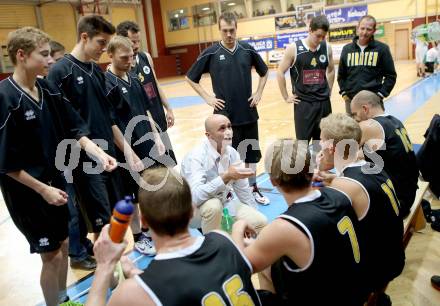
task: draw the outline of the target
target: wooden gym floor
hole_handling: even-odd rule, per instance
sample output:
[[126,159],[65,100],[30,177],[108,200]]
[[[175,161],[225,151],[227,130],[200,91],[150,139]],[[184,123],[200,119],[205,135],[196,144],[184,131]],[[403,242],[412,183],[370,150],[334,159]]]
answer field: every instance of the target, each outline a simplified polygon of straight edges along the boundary
[[[0,264],[1,268],[0,285],[0,305],[35,305],[43,300],[39,282],[41,264],[39,255],[29,255],[29,247],[25,239],[15,227],[9,216],[0,194]],[[415,233],[406,251],[407,261],[402,275],[392,282],[386,292],[391,295],[393,305],[410,306],[408,305],[421,306],[440,305],[440,292],[432,288],[430,284],[430,278],[432,274],[440,274],[440,233],[434,231],[428,226],[422,231]],[[204,119],[212,113],[212,109],[200,101],[195,92],[180,78],[161,80],[162,87],[173,105],[176,119],[176,125],[168,131],[170,135],[178,160],[181,160],[186,152],[199,143],[204,136],[203,131]],[[259,109],[260,118],[259,123],[260,141],[263,152],[267,145],[273,140],[280,137],[294,137],[293,107],[283,101],[279,92],[274,71],[271,70]],[[404,122],[413,143],[422,143],[424,133],[433,115],[440,112],[440,91],[433,93],[432,97],[409,115]],[[391,96],[398,94],[417,82],[414,61],[403,61],[396,64],[398,76],[396,85]],[[339,89],[336,81],[332,93],[332,104],[333,112],[344,112],[344,103],[338,93]],[[89,273],[87,272],[69,269],[68,285],[72,284]],[[401,107],[404,111],[408,104],[406,99],[424,99],[416,94],[403,99]],[[210,81],[208,77],[202,79],[202,85],[210,89]],[[433,208],[440,208],[440,203],[433,200]],[[258,167],[258,174],[263,172],[262,162]],[[254,89],[258,81],[254,77]]]

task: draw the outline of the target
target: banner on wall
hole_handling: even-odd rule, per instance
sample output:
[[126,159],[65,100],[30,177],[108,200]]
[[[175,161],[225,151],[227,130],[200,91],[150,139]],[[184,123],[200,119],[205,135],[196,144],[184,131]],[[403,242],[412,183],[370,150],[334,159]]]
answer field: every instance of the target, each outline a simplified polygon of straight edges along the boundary
[[313,17],[323,14],[322,8],[317,10],[309,11],[306,12],[301,10],[296,10],[298,12],[287,15],[274,17],[275,25],[276,30],[281,30],[307,27]]
[[307,31],[304,31],[300,32],[288,33],[282,34],[278,34],[276,37],[277,48],[283,48],[287,47],[287,45],[299,40],[303,39],[307,37],[308,33]]
[[242,40],[249,44],[254,47],[254,48],[257,52],[264,51],[268,51],[274,49],[274,38],[272,37],[268,37],[268,38],[253,40]]
[[325,14],[330,24],[343,23],[349,23],[358,21],[361,17],[367,15],[368,11],[367,5],[358,5],[356,6],[346,7],[331,9],[325,9]]
[[356,35],[356,26],[351,26],[349,27],[343,27],[330,29],[328,35],[330,43],[331,42],[350,40]]

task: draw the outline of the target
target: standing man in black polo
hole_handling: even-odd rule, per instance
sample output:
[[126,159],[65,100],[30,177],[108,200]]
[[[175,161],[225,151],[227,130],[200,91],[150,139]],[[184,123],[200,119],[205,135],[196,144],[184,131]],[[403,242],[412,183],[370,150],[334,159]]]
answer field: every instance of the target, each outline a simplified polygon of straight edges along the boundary
[[374,40],[374,34],[376,30],[376,19],[370,15],[365,15],[360,20],[357,29],[357,35],[353,40],[353,42],[348,44],[343,47],[340,59],[337,78],[339,85],[341,94],[345,102],[346,110],[347,114],[351,115],[350,103],[354,96],[362,90],[366,90],[374,92],[382,99],[388,96],[391,92],[396,82],[396,73],[392,56],[388,46],[381,42]]
[[134,59],[131,73],[135,74],[141,82],[146,92],[151,105],[150,109],[151,115],[153,119],[159,127],[160,136],[162,141],[165,146],[166,150],[165,154],[157,157],[157,163],[172,167],[177,163],[170,139],[166,131],[174,125],[174,114],[163,91],[157,81],[152,58],[150,54],[140,50],[140,29],[138,25],[131,21],[123,21],[116,27],[116,34],[122,36],[129,38],[133,44]]
[[[260,56],[252,46],[236,39],[237,21],[234,13],[226,12],[219,17],[219,28],[222,40],[207,49],[200,55],[187,74],[187,80],[193,89],[205,100],[207,104],[214,108],[214,113],[225,115],[231,121],[233,129],[232,146],[240,153],[241,159],[245,161],[246,167],[250,167],[256,170],[256,165],[261,158],[261,154],[258,141],[258,118],[257,106],[261,99],[262,93],[268,77],[268,68]],[[256,184],[256,176],[249,178],[249,183],[253,190],[253,194],[257,202],[264,205],[269,204],[269,200],[261,194]],[[207,92],[199,83],[203,73],[209,73],[211,77],[214,96]],[[252,94],[252,79],[251,70],[254,66],[260,77],[257,90]]]

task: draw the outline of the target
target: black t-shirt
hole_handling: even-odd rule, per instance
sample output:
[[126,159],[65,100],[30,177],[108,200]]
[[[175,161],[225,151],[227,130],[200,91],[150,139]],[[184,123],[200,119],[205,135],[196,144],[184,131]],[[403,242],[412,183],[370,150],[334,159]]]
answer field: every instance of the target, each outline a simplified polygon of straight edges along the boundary
[[[404,215],[409,210],[413,203],[416,195],[419,172],[417,165],[416,159],[410,139],[406,130],[402,123],[396,118],[387,114],[372,118],[376,121],[383,127],[385,141],[384,146],[375,152],[383,159],[384,169],[391,179],[402,208]],[[367,152],[371,152],[368,146],[364,146],[367,161],[375,162]]]
[[[8,181],[13,184],[3,190],[11,191],[13,185],[18,188],[25,186],[3,175],[9,172],[23,170],[27,171],[33,177],[41,181],[48,182],[60,175],[61,171],[56,168],[55,159],[58,144],[65,139],[78,139],[89,134],[87,125],[73,108],[71,104],[64,96],[57,86],[43,79],[37,79],[36,84],[39,94],[39,101],[37,101],[23,90],[13,79],[10,77],[0,82],[0,182]],[[65,155],[62,156],[64,162]]]
[[369,198],[369,205],[367,213],[360,221],[359,239],[365,264],[367,276],[367,285],[371,287],[371,291],[378,290],[401,273],[405,263],[405,255],[403,245],[403,223],[402,219],[399,215],[399,203],[391,181],[387,174],[383,171],[377,174],[372,174],[365,171],[373,167],[370,163],[360,162],[347,167],[342,171],[342,175],[359,183],[367,193]]
[[290,69],[291,80],[293,93],[297,95],[301,101],[312,102],[328,101],[330,98],[330,92],[326,76],[326,70],[329,64],[327,46],[326,42],[323,40],[315,51],[311,51],[304,42],[304,40],[299,40],[295,42],[297,51],[295,62]]
[[231,301],[241,296],[239,305],[261,305],[251,281],[252,270],[251,265],[229,238],[217,232],[211,232],[203,237],[198,237],[198,241],[192,246],[179,252],[159,254],[155,258],[143,273],[139,275],[141,284],[157,305],[177,306],[212,305],[232,305]]
[[59,86],[87,124],[90,130],[90,139],[104,139],[108,144],[107,153],[113,156],[115,155],[115,146],[113,140],[112,125],[115,124],[110,104],[107,100],[106,96],[105,77],[101,69],[97,64],[92,62],[86,63],[80,61],[71,55],[67,54],[52,66],[48,76],[48,80],[52,81]]
[[[107,93],[107,97],[112,106],[115,117],[115,121],[123,134],[127,133],[126,139],[132,147],[136,154],[142,159],[148,156],[154,144],[154,140],[150,123],[149,121],[143,120],[136,124],[132,130],[131,136],[131,140],[127,138],[131,134],[127,131],[127,127],[132,119],[137,116],[147,116],[147,111],[151,109],[151,104],[138,78],[128,73],[128,81],[121,79],[110,71],[105,72],[106,79]],[[147,140],[135,145],[143,136],[148,136],[148,140]]]
[[155,77],[147,56],[144,52],[139,52],[137,55],[135,65],[130,72],[138,77],[144,88],[149,100],[151,101],[151,105],[150,110],[152,116],[155,121],[159,126],[162,132],[167,131],[167,123],[165,113],[159,93]]
[[[271,266],[271,274],[276,293],[283,301],[283,305],[362,305],[365,290],[362,285],[362,265],[364,254],[358,242],[358,235],[359,225],[354,211],[351,205],[351,200],[343,193],[334,189],[324,187],[303,201],[295,203],[288,208],[280,217],[299,229],[308,236],[311,242],[312,259],[305,268],[300,268],[289,258],[284,256]],[[317,283],[322,284],[317,291]]]
[[213,90],[216,97],[225,101],[225,108],[219,111],[214,110],[214,113],[222,114],[228,117],[234,126],[252,123],[258,121],[258,113],[256,107],[250,107],[251,101],[248,101],[252,94],[252,81],[251,70],[253,65],[260,76],[266,75],[268,69],[261,57],[252,46],[244,42],[237,41],[234,51],[229,50],[220,43],[217,43],[203,51],[203,52],[187,73],[187,78],[198,84],[203,73],[209,73],[211,77]]

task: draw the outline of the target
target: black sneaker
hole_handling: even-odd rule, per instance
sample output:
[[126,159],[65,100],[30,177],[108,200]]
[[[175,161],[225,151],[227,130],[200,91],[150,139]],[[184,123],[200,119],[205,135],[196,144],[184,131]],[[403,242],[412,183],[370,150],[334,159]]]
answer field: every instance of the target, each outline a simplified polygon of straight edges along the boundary
[[421,208],[422,206],[423,213],[427,222],[430,223],[432,222],[431,218],[432,212],[430,202],[424,199],[422,199],[421,204]]
[[87,256],[84,260],[80,260],[80,261],[72,259],[70,259],[70,267],[73,269],[89,270],[93,270],[96,269],[96,261],[93,257],[89,256]]
[[439,231],[440,233],[440,219],[437,219],[431,223],[431,228],[436,231]]
[[440,291],[440,276],[438,275],[433,275],[431,278],[431,285],[436,289]]

